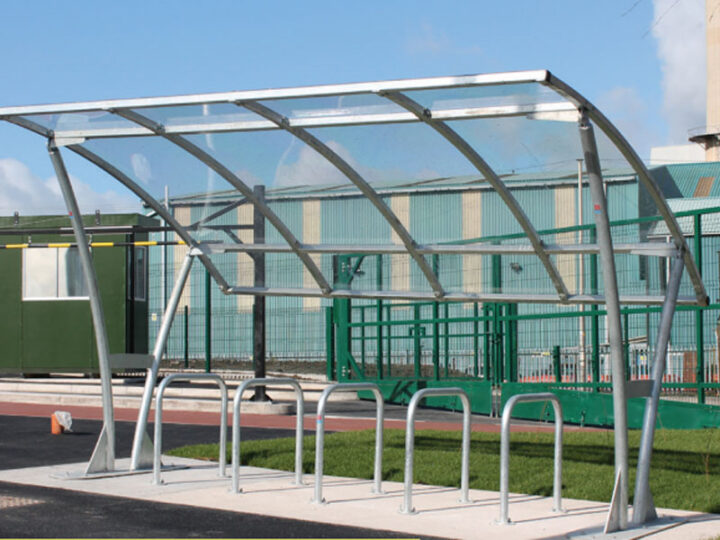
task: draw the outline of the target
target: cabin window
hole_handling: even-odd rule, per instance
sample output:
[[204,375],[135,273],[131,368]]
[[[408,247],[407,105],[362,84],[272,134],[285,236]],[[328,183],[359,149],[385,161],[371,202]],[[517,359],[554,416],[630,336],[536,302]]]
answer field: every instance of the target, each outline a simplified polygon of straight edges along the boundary
[[35,248],[23,250],[23,300],[81,299],[88,297],[85,281],[77,248],[70,247],[68,248]]

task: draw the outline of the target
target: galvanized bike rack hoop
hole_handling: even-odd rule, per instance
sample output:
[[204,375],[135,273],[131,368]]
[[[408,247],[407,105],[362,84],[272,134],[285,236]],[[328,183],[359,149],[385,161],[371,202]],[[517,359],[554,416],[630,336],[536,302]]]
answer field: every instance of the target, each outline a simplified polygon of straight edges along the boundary
[[501,442],[500,485],[500,513],[499,524],[509,524],[510,520],[508,515],[509,483],[510,422],[513,409],[519,402],[535,402],[550,401],[553,405],[555,416],[554,470],[553,495],[553,512],[562,512],[562,501],[561,497],[562,481],[562,447],[563,423],[562,408],[558,397],[551,393],[531,393],[514,395],[505,404],[502,415]]
[[165,377],[159,386],[156,401],[154,436],[153,484],[161,484],[162,419],[162,404],[165,390],[172,383],[177,381],[208,380],[216,382],[221,392],[221,414],[219,444],[219,476],[225,476],[226,460],[227,416],[228,393],[226,384],[219,375],[210,373],[176,373]]
[[383,439],[384,405],[382,394],[377,384],[371,383],[338,383],[326,387],[322,393],[318,403],[317,414],[315,466],[315,485],[313,503],[322,504],[326,502],[322,495],[323,470],[324,458],[324,425],[326,404],[330,395],[335,392],[346,392],[364,390],[369,390],[373,392],[376,402],[376,436],[375,451],[373,493],[382,494],[381,486],[382,478],[382,453]]
[[404,514],[412,514],[416,513],[412,505],[412,494],[414,453],[415,421],[416,411],[421,400],[427,397],[444,396],[459,396],[463,406],[463,421],[461,471],[461,503],[469,503],[469,465],[471,420],[470,419],[470,402],[466,392],[458,387],[449,387],[447,388],[427,388],[417,391],[412,397],[408,407],[406,426],[406,437],[404,483],[404,498],[400,512]]
[[238,388],[234,396],[233,405],[232,448],[232,491],[237,494],[242,491],[239,487],[240,449],[240,408],[242,396],[245,390],[258,386],[277,385],[291,386],[294,390],[296,395],[296,435],[295,458],[295,485],[303,485],[303,479],[302,465],[303,443],[304,400],[302,390],[298,382],[290,378],[255,378],[243,382]]

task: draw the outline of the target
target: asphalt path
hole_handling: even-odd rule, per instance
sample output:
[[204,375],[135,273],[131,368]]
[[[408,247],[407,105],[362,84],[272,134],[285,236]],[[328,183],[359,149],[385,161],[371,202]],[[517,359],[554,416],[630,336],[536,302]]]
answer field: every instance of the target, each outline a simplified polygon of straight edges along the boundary
[[[0,537],[5,538],[238,538],[408,538],[395,532],[331,525],[311,522],[150,502],[57,489],[0,482]],[[60,435],[50,435],[50,418],[0,415],[0,470],[87,461],[90,457],[101,428],[101,421],[73,419],[73,432]],[[217,442],[219,429],[215,426],[164,424],[163,429],[163,444],[167,449],[188,444]],[[116,422],[118,457],[129,457],[134,427],[134,422]],[[243,440],[274,438],[294,435],[294,430],[246,427],[242,433]]]

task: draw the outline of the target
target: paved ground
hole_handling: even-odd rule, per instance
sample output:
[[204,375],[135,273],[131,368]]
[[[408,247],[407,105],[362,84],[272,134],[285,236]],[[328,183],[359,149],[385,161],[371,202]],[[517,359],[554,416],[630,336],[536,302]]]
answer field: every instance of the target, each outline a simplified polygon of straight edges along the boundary
[[[116,537],[143,538],[185,537],[320,538],[406,538],[402,533],[350,527],[180,505],[173,505],[52,488],[0,482],[0,538],[23,537],[109,538]],[[100,421],[73,419],[73,433],[51,436],[49,417],[0,416],[0,470],[77,462],[89,458],[98,436],[101,425]],[[182,425],[170,423],[164,426],[164,439],[167,449],[187,444],[217,442],[218,427],[204,425]],[[134,424],[117,421],[118,457],[129,456]],[[243,439],[248,440],[293,435],[291,430],[255,428],[243,428]]]
[[[75,434],[50,436],[49,415],[57,406],[0,404],[0,537],[186,537],[405,538],[480,538],[484,540],[514,538],[598,538],[607,512],[607,504],[566,499],[562,502],[568,513],[553,515],[549,498],[511,494],[510,514],[515,524],[501,527],[494,522],[498,514],[498,493],[470,490],[471,504],[459,504],[457,489],[428,486],[413,486],[413,504],[420,512],[412,517],[398,513],[403,495],[402,484],[383,482],[384,495],[372,495],[368,481],[326,476],[324,493],[330,505],[310,505],[314,480],[307,474],[305,486],[291,486],[288,473],[245,467],[241,473],[242,496],[228,492],[228,478],[218,478],[215,467],[204,462],[186,461],[192,468],[163,473],[164,486],[153,486],[147,474],[99,480],[59,480],[52,473],[80,471],[89,457],[99,432],[100,422],[88,418],[100,418],[101,410],[90,407],[73,408]],[[653,528],[627,531],[612,537],[621,540],[649,536],[667,539],[708,538],[720,535],[720,516],[661,509],[666,520]],[[166,421],[186,424],[167,424],[164,428],[165,448],[192,443],[217,441],[216,425],[217,413],[167,411]],[[291,435],[294,417],[243,416],[243,439]],[[372,427],[374,419],[360,418],[375,406],[337,403],[334,415],[342,408],[341,417],[328,418],[327,430]],[[459,414],[426,411],[421,428],[458,429]],[[128,456],[134,423],[117,421],[118,457]],[[401,410],[391,410],[385,427],[402,427]],[[479,418],[477,429],[497,430],[496,421]],[[115,418],[133,420],[137,411],[118,409]],[[518,426],[524,430],[552,429],[538,424]],[[313,427],[314,418],[308,414],[306,427]],[[167,461],[184,461],[180,458],[163,458]]]

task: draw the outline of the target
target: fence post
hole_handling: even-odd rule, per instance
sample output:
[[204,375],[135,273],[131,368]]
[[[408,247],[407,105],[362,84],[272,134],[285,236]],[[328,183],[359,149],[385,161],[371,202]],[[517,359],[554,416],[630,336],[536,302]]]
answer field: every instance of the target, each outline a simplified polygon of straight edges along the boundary
[[[598,306],[593,304],[590,309],[592,314],[591,321],[592,360],[592,381],[597,385],[600,381],[600,346]],[[590,284],[591,294],[598,294],[598,276],[597,253],[590,255]],[[594,224],[590,230],[590,243],[594,244],[597,240],[596,228]],[[594,390],[599,392],[599,387],[595,386]]]
[[[438,323],[439,315],[439,304],[436,300],[433,304],[432,315],[433,320],[432,341],[432,349],[433,375],[435,380],[440,380],[439,351],[439,321]],[[439,275],[439,259],[438,255],[433,255],[432,259],[433,267],[433,272],[437,275]]]
[[[479,325],[478,316],[479,316],[477,303],[473,303],[473,373],[474,377],[479,377]],[[487,381],[487,373],[484,373],[484,377]]]
[[553,363],[553,367],[555,378],[555,382],[560,383],[562,382],[561,359],[561,354],[559,346],[554,346],[552,350]]
[[[383,356],[383,301],[378,298],[376,305],[376,319],[378,324],[376,332],[376,363],[377,379],[384,379]],[[382,259],[382,255],[376,255],[376,282],[377,290],[382,290],[383,284]]]
[[211,300],[211,276],[209,270],[206,269],[205,276],[205,346],[205,372],[209,373],[211,370],[212,343],[212,331]]
[[361,366],[361,370],[364,378],[366,375],[366,346],[365,342],[366,334],[366,328],[364,325],[366,321],[365,312],[366,306],[362,305],[364,306],[360,306],[360,344]]
[[[704,366],[705,362],[704,349],[704,310],[700,307],[696,307],[695,311],[696,319],[696,376],[698,403],[705,404],[704,374]],[[695,263],[702,278],[702,229],[701,214],[696,214],[693,216],[694,222],[694,247]]]
[[186,304],[184,307],[184,320],[183,318],[184,326],[184,365],[185,369],[189,368],[189,312],[189,306]]
[[413,316],[414,320],[412,328],[413,340],[414,377],[419,378],[422,376],[421,367],[421,349],[422,345],[421,336],[421,327],[418,322],[421,316],[420,307],[419,303],[415,303],[413,311]]
[[328,381],[335,380],[335,331],[333,316],[333,307],[328,305],[325,309],[326,331],[326,376]]
[[623,317],[623,331],[624,335],[623,344],[623,352],[625,365],[626,379],[629,380],[631,372],[630,371],[630,354],[629,331],[629,314],[624,312]]

